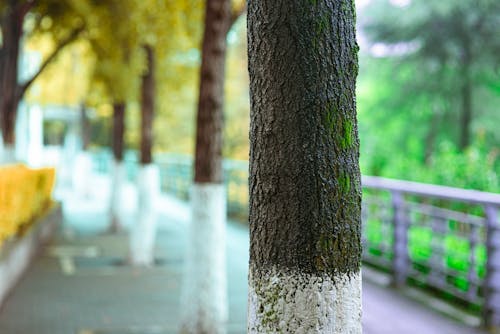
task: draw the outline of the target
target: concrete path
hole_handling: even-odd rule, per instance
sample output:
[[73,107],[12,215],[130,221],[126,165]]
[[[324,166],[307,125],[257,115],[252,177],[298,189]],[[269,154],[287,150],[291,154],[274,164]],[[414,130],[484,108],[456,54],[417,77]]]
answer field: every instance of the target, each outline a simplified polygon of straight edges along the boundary
[[[154,334],[176,333],[179,314],[179,298],[186,240],[186,228],[190,217],[187,204],[165,195],[160,202],[159,231],[155,254],[159,263],[151,269],[135,269],[126,265],[128,239],[126,234],[106,235],[101,233],[107,226],[106,191],[88,197],[76,197],[66,193],[64,208],[64,221],[58,236],[34,264],[0,311],[0,334]],[[474,329],[436,313],[399,293],[364,280],[363,284],[363,332],[369,334],[409,333],[422,334],[439,334],[482,333]],[[247,228],[234,222],[227,225],[227,251],[229,306],[229,333],[245,333],[247,288],[248,240]],[[133,187],[129,185],[125,192],[128,200],[124,201],[124,215],[128,224],[133,223],[135,207]],[[106,182],[103,178],[101,186],[106,187]]]

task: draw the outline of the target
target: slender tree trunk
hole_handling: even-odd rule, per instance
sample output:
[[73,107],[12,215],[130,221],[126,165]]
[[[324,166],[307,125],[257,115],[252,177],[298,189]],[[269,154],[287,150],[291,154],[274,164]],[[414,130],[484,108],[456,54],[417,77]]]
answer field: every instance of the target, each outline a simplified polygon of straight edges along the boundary
[[140,160],[141,164],[152,164],[153,127],[155,103],[155,82],[154,78],[155,62],[154,53],[152,47],[145,45],[144,49],[146,53],[147,63],[147,72],[143,75],[142,80],[141,95],[142,93],[141,104],[141,145]]
[[82,102],[80,106],[80,114],[81,134],[82,146],[82,150],[85,151],[88,149],[90,142],[90,124],[87,109],[84,103]]
[[470,67],[467,63],[464,67],[464,73],[462,77],[463,82],[462,91],[462,109],[460,123],[460,132],[459,147],[462,151],[466,149],[470,144],[470,138],[472,115],[472,87],[470,75]]
[[126,106],[124,102],[118,102],[113,104],[113,125],[112,148],[113,154],[115,161],[121,162],[123,159],[124,142],[125,122],[125,110]]
[[438,133],[441,118],[439,108],[434,106],[433,110],[433,114],[431,118],[427,133],[425,137],[424,157],[424,161],[423,161],[425,165],[430,166],[432,157],[434,152],[436,137]]
[[249,0],[248,5],[248,29],[251,108],[250,148],[250,255],[248,333],[361,333],[361,279],[360,268],[361,250],[360,235],[361,187],[358,161],[359,151],[355,99],[355,82],[358,71],[354,0]]
[[154,262],[154,242],[156,234],[156,209],[155,205],[159,194],[159,169],[152,162],[153,126],[154,111],[155,107],[154,53],[152,47],[145,45],[144,49],[146,53],[148,67],[146,73],[142,76],[141,123],[141,148],[140,161],[141,163],[138,178],[138,217],[132,229],[130,243],[130,258],[133,265],[146,266],[151,266]]
[[20,42],[22,34],[22,26],[24,19],[24,14],[20,6],[16,4],[16,1],[9,0],[7,6],[1,27],[2,37],[2,41],[0,63],[0,116],[1,126],[4,148],[4,154],[12,156],[10,157],[4,156],[4,160],[12,159],[15,143],[15,125],[18,105],[20,98],[18,91],[18,86],[17,79]]
[[226,36],[231,20],[231,4],[229,0],[206,0],[205,27],[203,39],[197,122],[194,183],[191,194],[192,215],[189,236],[184,284],[182,296],[183,304],[182,333],[224,333],[227,319],[227,296],[225,258],[225,232],[226,210],[225,191],[222,179],[222,140]]
[[33,0],[22,1],[14,0],[7,0],[5,3],[2,17],[0,19],[1,42],[0,49],[0,130],[2,134],[4,149],[4,157],[0,157],[0,161],[5,160],[10,161],[9,154],[14,158],[15,136],[15,131],[18,105],[27,90],[39,75],[64,47],[73,41],[85,27],[81,26],[75,29],[55,47],[54,51],[45,59],[36,73],[28,80],[21,84],[17,82],[18,72],[18,63],[21,39],[23,34],[23,24],[27,14],[37,1]]
[[111,209],[110,210],[111,219],[110,232],[115,233],[122,229],[121,214],[121,196],[124,183],[126,179],[126,170],[123,161],[124,135],[125,127],[125,114],[126,104],[123,102],[116,102],[113,106],[113,124],[112,147],[114,162],[112,173]]

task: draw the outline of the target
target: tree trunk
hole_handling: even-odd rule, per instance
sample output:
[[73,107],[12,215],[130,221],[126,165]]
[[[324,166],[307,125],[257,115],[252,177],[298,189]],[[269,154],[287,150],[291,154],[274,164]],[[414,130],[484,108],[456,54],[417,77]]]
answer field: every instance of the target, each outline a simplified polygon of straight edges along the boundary
[[116,102],[113,106],[113,127],[112,148],[114,159],[114,163],[112,173],[112,180],[111,203],[110,213],[111,219],[110,232],[115,233],[121,230],[123,226],[121,219],[121,208],[122,204],[121,200],[121,196],[123,189],[124,182],[126,181],[126,172],[123,160],[124,134],[125,128],[125,110],[126,106],[124,102]]
[[428,125],[428,129],[427,133],[425,137],[424,158],[424,164],[429,167],[431,164],[434,151],[436,138],[439,130],[439,126],[441,121],[441,116],[440,107],[434,106],[433,109],[433,113],[430,120],[430,124]]
[[152,161],[153,128],[154,109],[155,99],[154,101],[155,93],[154,68],[154,56],[153,49],[149,46],[145,45],[144,49],[146,53],[147,63],[147,72],[143,75],[142,80],[141,95],[142,93],[141,106],[141,143],[140,160],[141,164],[150,164]]
[[195,161],[195,171],[194,182],[199,183],[222,183],[222,141],[223,119],[224,88],[226,42],[227,31],[231,17],[230,6],[230,0],[208,0],[206,4],[205,30],[203,39],[201,72],[197,119]]
[[2,43],[0,47],[0,130],[2,133],[3,143],[5,147],[4,153],[14,152],[15,142],[15,131],[18,105],[27,90],[48,65],[66,45],[72,42],[83,30],[85,26],[81,26],[75,29],[55,47],[54,51],[47,57],[38,70],[30,79],[20,85],[18,82],[18,63],[21,39],[23,35],[23,28],[24,20],[27,14],[37,2],[32,0],[28,1],[7,0],[4,6],[3,14],[0,20],[1,27],[0,27]]
[[226,36],[231,20],[231,2],[227,0],[206,0],[205,27],[203,39],[197,122],[194,183],[191,194],[192,218],[189,233],[188,250],[182,299],[184,313],[181,322],[181,333],[226,333],[225,324],[227,320],[227,309],[225,255],[225,226],[226,214],[225,191],[222,179],[222,140]]
[[81,130],[82,150],[86,152],[88,148],[90,143],[90,124],[87,109],[84,103],[82,102],[80,106],[80,118]]
[[156,203],[159,192],[159,171],[157,166],[152,163],[153,123],[155,105],[154,54],[152,47],[145,45],[144,49],[146,53],[147,63],[148,68],[142,78],[141,123],[141,144],[140,161],[141,163],[138,178],[138,217],[132,229],[130,236],[130,260],[133,265],[142,266],[151,266],[154,262],[154,244],[156,233]]
[[460,136],[459,147],[462,151],[466,149],[470,144],[470,132],[472,117],[472,86],[471,82],[469,65],[467,63],[464,67],[464,73],[462,77],[463,82],[462,91],[462,109],[460,123]]
[[118,102],[113,104],[113,126],[112,149],[115,161],[121,162],[123,159],[124,137],[125,125],[125,110],[126,106],[124,102]]
[[17,113],[17,109],[20,98],[18,91],[17,75],[18,71],[18,63],[20,42],[22,34],[22,26],[24,19],[24,13],[21,7],[14,1],[10,0],[7,5],[1,28],[2,36],[2,42],[0,62],[0,86],[1,90],[0,99],[0,116],[2,136],[5,147],[9,150],[13,149],[15,142],[15,125]]
[[248,333],[361,333],[361,276],[360,272],[361,250],[361,189],[359,165],[359,146],[355,99],[355,85],[358,68],[354,1],[336,0],[315,1],[289,0],[251,0],[248,4],[248,33],[251,110],[250,145],[250,256]]

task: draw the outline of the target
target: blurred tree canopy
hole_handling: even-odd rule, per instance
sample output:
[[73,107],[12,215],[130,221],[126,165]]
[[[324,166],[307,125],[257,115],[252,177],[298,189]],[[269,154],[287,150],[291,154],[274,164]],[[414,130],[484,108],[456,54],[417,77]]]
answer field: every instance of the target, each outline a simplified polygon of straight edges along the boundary
[[[32,84],[45,69],[56,57],[65,46],[74,41],[85,28],[82,18],[75,13],[72,0],[5,0],[0,3],[0,90],[0,122],[4,143],[11,146],[15,145],[15,126],[18,104]],[[50,51],[45,54],[39,65],[37,70],[30,74],[25,71],[20,73],[19,62],[23,41],[33,36],[45,36],[51,43]],[[21,80],[19,82],[19,74],[23,74]]]
[[358,90],[358,108],[360,113],[363,171],[368,174],[380,175],[496,191],[500,190],[498,175],[500,168],[499,156],[500,136],[496,126],[500,123],[500,114],[497,109],[500,104],[500,57],[500,35],[497,30],[500,25],[500,2],[493,0],[447,0],[436,2],[421,0],[373,0],[358,15],[360,29],[366,48],[362,48],[361,67]]
[[[500,122],[500,57],[500,2],[496,0],[446,0],[435,2],[420,0],[364,0],[365,6],[358,6],[358,32],[361,48],[357,98],[361,143],[362,173],[500,192],[500,131],[496,130]],[[39,52],[42,65],[49,57],[52,62],[37,79],[30,102],[78,105],[83,100],[98,111],[98,121],[93,120],[93,145],[108,144],[113,100],[126,100],[128,106],[126,139],[127,147],[137,149],[139,141],[139,87],[141,75],[145,69],[144,43],[153,47],[157,60],[155,75],[157,83],[157,114],[154,126],[156,137],[154,151],[193,153],[193,143],[204,0],[105,0],[36,0],[12,1],[0,3],[3,18],[7,3],[34,3],[26,17],[23,30],[27,48]],[[248,130],[249,110],[246,53],[245,20],[239,19],[228,34],[228,58],[227,62],[224,155],[231,158],[248,159]],[[57,58],[52,55],[69,36],[77,41],[60,50]],[[233,0],[233,8],[241,8],[245,1]]]

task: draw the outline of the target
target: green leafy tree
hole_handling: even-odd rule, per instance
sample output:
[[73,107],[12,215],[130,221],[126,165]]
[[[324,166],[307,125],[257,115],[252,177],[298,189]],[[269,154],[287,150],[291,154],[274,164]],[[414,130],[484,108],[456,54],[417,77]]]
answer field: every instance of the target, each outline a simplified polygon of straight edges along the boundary
[[[472,143],[471,131],[474,120],[478,119],[485,110],[484,106],[477,98],[481,93],[481,89],[495,90],[493,82],[498,82],[498,72],[500,44],[498,29],[500,22],[500,2],[493,0],[477,0],[431,2],[423,0],[414,0],[402,5],[395,1],[372,1],[362,14],[362,28],[376,49],[384,51],[383,56],[390,59],[393,75],[398,78],[401,89],[393,90],[393,96],[402,95],[401,99],[393,99],[394,109],[401,108],[402,112],[413,107],[424,109],[427,132],[422,139],[427,148],[423,156],[427,162],[434,151],[436,138],[445,124],[454,132],[446,134],[462,151]],[[498,94],[498,91],[489,93]]]

